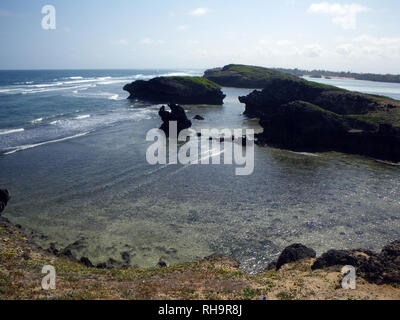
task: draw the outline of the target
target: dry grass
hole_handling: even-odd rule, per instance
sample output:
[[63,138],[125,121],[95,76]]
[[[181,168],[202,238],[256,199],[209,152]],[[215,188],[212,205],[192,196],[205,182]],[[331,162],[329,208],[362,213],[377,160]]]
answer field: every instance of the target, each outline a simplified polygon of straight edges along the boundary
[[[279,271],[270,271],[255,275],[248,275],[239,270],[235,261],[222,257],[216,257],[197,262],[163,268],[147,269],[114,269],[110,270],[90,268],[63,258],[57,257],[40,249],[29,241],[18,229],[7,223],[0,225],[0,299],[141,299],[171,299],[175,300],[204,299],[261,299],[265,297],[269,300],[284,299],[400,299],[400,289],[390,285],[380,286],[370,284],[359,278],[357,290],[346,291],[340,288],[339,283],[342,276],[338,269],[311,271],[312,258],[285,266]],[[57,273],[56,290],[41,290],[41,281],[44,275],[40,271],[45,264],[53,265]]]

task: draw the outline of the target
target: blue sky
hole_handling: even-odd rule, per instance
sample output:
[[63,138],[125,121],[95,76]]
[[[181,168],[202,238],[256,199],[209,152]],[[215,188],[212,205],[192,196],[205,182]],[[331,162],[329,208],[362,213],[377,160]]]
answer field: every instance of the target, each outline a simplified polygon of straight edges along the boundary
[[[233,63],[253,64],[271,67],[283,67],[313,69],[348,70],[358,72],[400,73],[400,0],[364,1],[276,0],[212,0],[187,1],[179,0],[140,1],[132,0],[45,0],[1,0],[0,5],[0,69],[12,69],[131,68],[207,68]],[[43,5],[53,5],[56,10],[56,30],[44,30],[41,25]]]

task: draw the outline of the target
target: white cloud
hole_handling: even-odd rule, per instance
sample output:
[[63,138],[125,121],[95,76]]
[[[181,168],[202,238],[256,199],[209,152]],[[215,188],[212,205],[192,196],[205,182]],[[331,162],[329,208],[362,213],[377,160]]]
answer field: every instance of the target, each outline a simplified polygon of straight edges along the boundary
[[369,11],[370,9],[362,5],[353,3],[354,4],[343,4],[323,2],[321,3],[312,3],[307,12],[312,13],[318,13],[327,14],[333,16],[332,22],[339,25],[345,29],[356,29],[357,23],[357,14]]
[[303,53],[304,56],[310,58],[315,58],[321,56],[323,50],[321,46],[316,44],[311,44],[313,45],[306,45],[302,53]]
[[341,44],[336,47],[336,53],[337,53],[343,56],[348,56],[359,59],[375,59],[379,58],[388,59],[398,58],[400,55],[400,38],[386,37],[379,38],[368,35],[362,35],[355,38],[349,40]]
[[164,40],[156,40],[149,38],[145,38],[141,39],[139,43],[143,45],[151,45],[155,44],[162,45],[166,43],[166,41]]
[[380,38],[376,38],[371,36],[365,35],[361,35],[363,36],[356,37],[354,40],[354,42],[363,43],[370,43],[370,44],[387,46],[394,45],[400,45],[400,38],[392,38],[388,37]]
[[201,16],[207,14],[209,10],[206,8],[198,8],[190,12],[190,15],[197,16]]
[[293,45],[294,43],[293,41],[287,40],[279,40],[278,42],[277,40],[277,45],[282,46],[286,46]]
[[340,55],[344,56],[348,56],[352,54],[353,50],[353,45],[347,43],[339,45],[336,49],[336,52]]

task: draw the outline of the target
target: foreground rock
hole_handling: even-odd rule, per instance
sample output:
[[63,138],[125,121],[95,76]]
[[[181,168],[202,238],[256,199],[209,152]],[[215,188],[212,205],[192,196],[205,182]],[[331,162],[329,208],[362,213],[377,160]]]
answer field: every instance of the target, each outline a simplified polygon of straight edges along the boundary
[[222,86],[228,87],[245,88],[262,89],[267,86],[270,80],[274,78],[291,79],[298,79],[297,77],[274,70],[266,68],[253,66],[231,64],[220,68],[210,69],[205,72],[204,77]]
[[315,258],[316,254],[315,250],[312,249],[305,246],[301,244],[293,244],[283,250],[276,263],[276,269],[278,270],[285,264],[298,261],[307,258]]
[[[380,284],[391,284],[400,283],[400,240],[397,240],[384,247],[380,253],[376,253],[369,250],[362,249],[350,250],[330,250],[324,253],[314,261],[311,267],[312,270],[319,270],[326,269],[333,266],[344,266],[349,265],[356,268],[357,276],[361,277],[371,283]],[[277,262],[271,263],[269,269],[275,269],[279,270],[285,264],[308,258],[315,258],[315,251],[300,244],[294,244],[284,249]]]
[[7,204],[11,197],[11,195],[7,189],[0,189],[0,213],[3,212]]
[[168,137],[170,132],[169,131],[170,121],[176,121],[177,123],[177,134],[183,130],[191,127],[192,123],[187,117],[185,111],[181,106],[174,104],[169,104],[168,106],[171,110],[171,112],[167,111],[165,106],[162,106],[159,111],[159,115],[162,119],[163,123],[159,129],[163,130],[167,137]]
[[351,265],[356,267],[357,275],[362,277],[371,283],[382,284],[400,283],[400,240],[397,240],[386,246],[382,250],[379,254],[366,250],[361,249],[355,250],[331,250],[319,257],[312,266],[312,270],[321,269],[337,265]]
[[222,105],[225,95],[223,94],[219,85],[202,77],[158,77],[147,81],[139,80],[124,86],[124,90],[130,93],[129,99],[138,99],[152,102],[163,103],[200,104],[207,104]]

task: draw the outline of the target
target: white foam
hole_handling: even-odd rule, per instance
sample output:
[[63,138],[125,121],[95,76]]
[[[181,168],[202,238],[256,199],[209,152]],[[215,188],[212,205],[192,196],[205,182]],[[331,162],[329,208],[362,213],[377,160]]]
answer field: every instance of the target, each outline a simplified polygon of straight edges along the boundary
[[24,130],[24,128],[20,128],[18,129],[10,129],[0,130],[0,135],[5,135],[14,133],[23,132]]
[[118,100],[119,96],[117,93],[116,95],[114,95],[108,98],[110,100]]
[[74,76],[72,77],[68,77],[68,79],[74,80],[83,79],[83,77],[79,76]]
[[44,88],[51,87],[60,86],[64,84],[63,82],[56,82],[58,83],[46,84],[39,84],[28,86],[29,87],[40,88]]
[[47,141],[35,144],[30,144],[19,146],[14,148],[14,150],[4,153],[4,155],[8,155],[21,151],[32,148],[40,146],[49,144],[54,143],[60,142],[72,139],[84,136],[90,133],[91,132],[84,132],[75,135],[59,139]]
[[297,154],[307,156],[316,157],[320,157],[317,155],[312,153],[304,152],[300,152],[288,151],[295,154]]
[[43,121],[43,118],[37,118],[39,119],[32,120],[31,123],[33,124],[38,123]]
[[92,116],[90,115],[81,115],[79,116],[78,116],[74,119],[79,119],[77,120],[89,118]]

